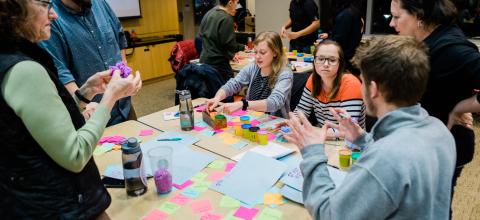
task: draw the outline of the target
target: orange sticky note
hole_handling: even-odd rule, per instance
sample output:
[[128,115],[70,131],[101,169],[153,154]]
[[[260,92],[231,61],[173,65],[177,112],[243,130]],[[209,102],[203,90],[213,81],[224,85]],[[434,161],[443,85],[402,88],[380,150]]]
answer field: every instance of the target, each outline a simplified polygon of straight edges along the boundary
[[264,204],[268,205],[272,204],[279,205],[283,204],[283,198],[281,194],[277,193],[268,193],[268,192],[264,194]]

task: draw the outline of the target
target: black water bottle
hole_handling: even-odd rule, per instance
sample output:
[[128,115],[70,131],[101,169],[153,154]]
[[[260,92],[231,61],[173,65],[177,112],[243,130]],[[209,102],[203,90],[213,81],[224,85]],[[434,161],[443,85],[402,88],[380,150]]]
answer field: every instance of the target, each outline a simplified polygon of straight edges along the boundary
[[139,144],[137,138],[128,138],[128,142],[122,145],[122,156],[123,170],[125,181],[125,185],[126,191],[128,196],[139,196],[143,194],[147,191],[147,184],[146,175],[144,170],[144,166],[142,160],[143,155]]

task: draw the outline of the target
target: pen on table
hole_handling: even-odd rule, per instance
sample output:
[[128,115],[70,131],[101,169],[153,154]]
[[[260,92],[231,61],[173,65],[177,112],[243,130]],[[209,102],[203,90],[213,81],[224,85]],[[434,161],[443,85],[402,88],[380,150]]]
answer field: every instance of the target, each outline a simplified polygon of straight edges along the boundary
[[157,141],[179,141],[183,139],[181,138],[167,138],[163,139],[157,139]]

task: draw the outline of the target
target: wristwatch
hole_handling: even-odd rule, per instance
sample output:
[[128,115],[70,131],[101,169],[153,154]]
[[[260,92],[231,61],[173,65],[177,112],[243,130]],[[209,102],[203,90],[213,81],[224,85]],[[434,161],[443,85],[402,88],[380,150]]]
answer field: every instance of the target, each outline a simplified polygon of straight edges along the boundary
[[81,94],[78,88],[74,93],[77,98],[81,101],[87,104],[88,104],[92,101],[90,100],[89,100],[82,95]]
[[249,105],[247,100],[244,98],[242,100],[243,105],[242,108],[243,111],[246,111]]

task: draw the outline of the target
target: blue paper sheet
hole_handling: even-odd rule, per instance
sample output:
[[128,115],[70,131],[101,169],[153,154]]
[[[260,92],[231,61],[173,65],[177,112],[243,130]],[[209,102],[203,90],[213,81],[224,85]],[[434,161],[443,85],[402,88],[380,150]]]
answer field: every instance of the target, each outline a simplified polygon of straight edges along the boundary
[[[160,147],[171,147],[173,151],[172,156],[172,168],[171,166],[173,184],[181,184],[188,180],[203,169],[211,162],[217,158],[212,154],[191,150],[188,146],[197,141],[199,139],[190,135],[171,132],[165,132],[171,134],[163,134],[154,140],[141,145],[142,152],[144,153],[143,160],[145,171],[148,176],[153,176],[153,172],[151,167],[150,160],[147,153],[150,149]],[[171,138],[174,137],[181,137],[182,141],[156,141],[157,139],[164,138]],[[174,134],[174,136],[170,135]]]
[[225,177],[216,183],[212,184],[210,188],[250,205],[254,205],[262,203],[264,194],[266,192],[273,186],[287,168],[286,164],[277,160],[252,152],[247,152],[245,155]]
[[298,203],[303,204],[303,196],[301,191],[296,190],[296,189],[291,187],[287,185],[284,185],[280,190],[281,194],[285,197],[293,201]]

